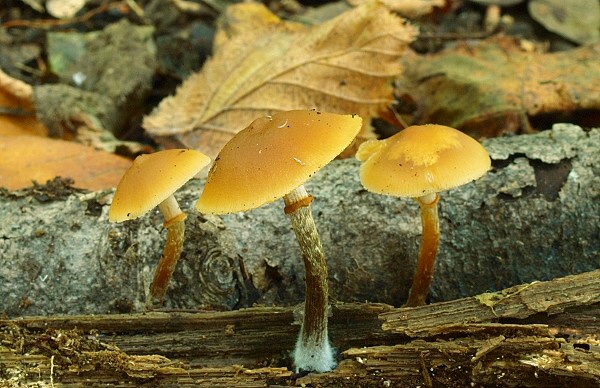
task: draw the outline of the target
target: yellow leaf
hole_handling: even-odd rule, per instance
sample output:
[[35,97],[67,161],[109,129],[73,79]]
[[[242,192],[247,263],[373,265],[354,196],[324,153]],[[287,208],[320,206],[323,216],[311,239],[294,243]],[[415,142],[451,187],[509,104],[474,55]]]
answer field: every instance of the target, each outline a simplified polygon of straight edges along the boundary
[[[329,112],[360,114],[366,122],[393,101],[391,80],[402,71],[399,58],[417,31],[378,2],[372,2],[344,13],[336,18],[317,26],[309,27],[282,21],[260,4],[246,3],[230,7],[215,39],[214,55],[199,72],[187,79],[172,97],[165,98],[154,112],[143,121],[145,129],[160,141],[167,142],[175,140],[185,147],[199,149],[213,157],[232,136],[256,118],[284,110],[315,108]],[[370,138],[370,132],[364,129],[358,138]]]

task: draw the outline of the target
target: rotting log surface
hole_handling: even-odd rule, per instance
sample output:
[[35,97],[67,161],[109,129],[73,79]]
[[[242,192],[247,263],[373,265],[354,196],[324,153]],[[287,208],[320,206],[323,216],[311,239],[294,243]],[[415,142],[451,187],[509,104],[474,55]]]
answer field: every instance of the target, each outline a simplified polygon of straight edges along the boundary
[[[600,129],[584,130],[572,125],[557,125],[554,129],[534,135],[491,139],[484,144],[492,156],[494,169],[478,181],[441,194],[440,211],[441,242],[431,291],[431,301],[450,300],[537,280],[545,280],[600,268],[600,151]],[[0,311],[10,316],[144,311],[150,282],[165,240],[162,218],[157,210],[135,221],[111,225],[106,217],[113,192],[82,193],[51,185],[15,193],[0,193]],[[183,253],[166,296],[166,308],[238,309],[256,304],[290,306],[302,301],[304,292],[302,259],[281,200],[252,211],[219,218],[190,211],[186,224],[187,235]],[[365,192],[358,179],[358,161],[347,160],[331,162],[307,183],[307,189],[315,197],[313,211],[328,260],[331,298],[335,301],[402,304],[408,292],[418,252],[420,229],[418,206],[410,199],[399,199]],[[193,181],[176,194],[183,209],[192,209],[200,191],[201,181]]]
[[[462,299],[462,303],[457,305],[456,301],[438,303],[434,306],[430,306],[409,309],[405,308],[395,309],[381,314],[380,318],[384,321],[382,329],[408,335],[412,337],[423,337],[452,332],[454,326],[458,325],[459,331],[464,321],[472,324],[480,322],[487,322],[493,320],[514,318],[523,319],[538,313],[556,314],[572,306],[584,304],[588,305],[600,303],[600,269],[588,273],[556,279],[552,282],[534,282],[529,284],[510,287],[501,292],[487,293]],[[435,327],[430,327],[426,323],[435,323]],[[434,315],[434,319],[428,315]]]
[[[499,292],[499,296],[516,295],[515,290],[539,289],[523,299],[508,297],[501,300],[504,311],[522,311],[518,314],[490,315],[472,322],[473,314],[451,314],[463,311],[465,302],[479,301],[483,309],[489,310],[489,294],[414,308],[396,309],[382,304],[338,304],[332,309],[331,330],[333,343],[341,353],[339,365],[333,372],[321,374],[295,375],[289,369],[289,353],[299,327],[294,321],[293,308],[258,307],[228,312],[187,311],[121,315],[38,317],[0,320],[0,381],[10,386],[28,383],[60,383],[64,386],[100,384],[125,387],[143,384],[151,386],[174,385],[251,387],[302,385],[330,387],[413,387],[418,385],[426,387],[506,387],[519,386],[542,387],[596,387],[600,382],[600,306],[597,290],[600,270],[550,281],[526,284]],[[415,319],[431,330],[413,335],[382,330],[379,317],[386,319],[398,312],[420,312]],[[452,316],[455,324],[449,328],[447,316]],[[544,304],[551,308],[539,310]],[[523,313],[525,304],[529,313]]]

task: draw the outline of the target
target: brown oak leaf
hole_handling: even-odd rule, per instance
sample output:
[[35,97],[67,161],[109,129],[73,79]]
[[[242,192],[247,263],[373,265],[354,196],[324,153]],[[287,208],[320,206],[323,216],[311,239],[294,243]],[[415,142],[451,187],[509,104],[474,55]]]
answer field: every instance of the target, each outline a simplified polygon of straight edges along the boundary
[[[372,2],[346,12],[320,25],[309,27],[281,20],[259,3],[245,3],[229,7],[215,39],[214,53],[201,70],[190,77],[181,85],[174,96],[165,98],[155,110],[144,119],[143,127],[161,143],[197,149],[213,157],[232,136],[256,118],[285,110],[315,108],[329,112],[359,114],[368,122],[393,101],[393,89],[390,81],[401,72],[400,56],[416,34],[415,29],[378,2]],[[371,137],[371,131],[364,127],[358,139]]]

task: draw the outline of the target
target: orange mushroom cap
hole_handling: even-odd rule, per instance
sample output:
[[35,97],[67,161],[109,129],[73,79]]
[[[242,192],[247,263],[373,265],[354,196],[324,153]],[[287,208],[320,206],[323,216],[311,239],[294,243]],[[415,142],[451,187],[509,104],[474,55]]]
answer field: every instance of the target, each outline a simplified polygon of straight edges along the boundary
[[109,212],[109,220],[113,222],[119,222],[139,217],[160,204],[199,172],[203,168],[210,163],[210,158],[202,153],[194,150],[182,149],[171,149],[150,154],[141,155],[136,158],[130,168],[123,176],[117,187]]
[[372,140],[361,144],[355,158],[363,162],[360,169],[360,178],[363,185],[369,191],[387,195],[413,198],[450,189],[467,183],[484,175],[491,167],[490,157],[481,144],[474,139],[455,129],[446,126],[429,124],[409,127],[389,138],[381,140]]
[[313,174],[340,154],[353,140],[362,126],[362,118],[357,115],[342,115],[311,110],[295,110],[282,112],[255,120],[246,128],[239,132],[226,144],[217,157],[209,173],[205,187],[196,207],[201,212],[219,214],[249,210],[273,201],[284,196],[301,185]]

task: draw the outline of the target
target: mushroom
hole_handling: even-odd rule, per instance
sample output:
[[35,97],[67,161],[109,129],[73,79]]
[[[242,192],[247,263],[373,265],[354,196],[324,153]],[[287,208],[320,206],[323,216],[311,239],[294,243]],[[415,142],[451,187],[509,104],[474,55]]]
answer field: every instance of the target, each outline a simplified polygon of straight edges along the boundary
[[491,163],[490,157],[480,143],[456,129],[440,125],[422,125],[408,127],[391,137],[383,140],[370,140],[360,145],[355,158],[363,162],[360,169],[361,184],[369,191],[392,196],[413,198],[419,203],[422,223],[422,237],[416,271],[406,306],[415,306],[424,305],[428,294],[439,243],[439,224],[437,208],[439,197],[438,193],[467,183],[482,176],[490,169]]
[[158,301],[162,301],[167,287],[182,250],[184,238],[186,214],[182,212],[173,193],[210,163],[210,158],[198,151],[183,149],[171,149],[150,154],[141,155],[136,158],[130,168],[126,171],[118,185],[109,210],[109,220],[113,222],[120,222],[137,218],[141,216],[158,205],[165,219],[164,225],[167,230],[167,240],[150,289],[152,297]]
[[219,153],[209,173],[203,192],[196,205],[197,210],[206,213],[220,214],[250,210],[282,198],[285,204],[284,212],[289,216],[302,253],[305,269],[305,281],[306,291],[303,321],[293,355],[296,370],[328,371],[335,367],[334,352],[329,342],[327,329],[328,313],[328,283],[327,267],[321,242],[310,209],[310,204],[313,199],[307,192],[304,186],[305,181],[350,145],[362,126],[362,118],[356,115],[342,115],[315,111],[293,110],[257,119],[233,137]]

